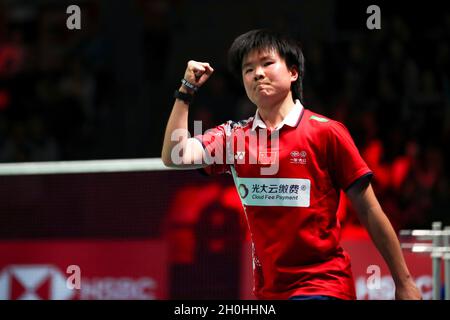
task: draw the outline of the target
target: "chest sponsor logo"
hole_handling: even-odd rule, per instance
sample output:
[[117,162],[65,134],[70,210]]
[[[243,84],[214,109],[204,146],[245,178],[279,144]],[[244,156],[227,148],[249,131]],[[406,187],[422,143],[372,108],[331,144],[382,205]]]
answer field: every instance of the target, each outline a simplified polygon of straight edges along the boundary
[[306,151],[292,151],[290,154],[290,163],[295,164],[299,164],[306,165],[307,163],[307,155]]
[[309,179],[272,178],[237,178],[238,185],[237,186],[239,194],[244,205],[249,206],[275,206],[298,207],[310,207],[310,197],[311,183]]

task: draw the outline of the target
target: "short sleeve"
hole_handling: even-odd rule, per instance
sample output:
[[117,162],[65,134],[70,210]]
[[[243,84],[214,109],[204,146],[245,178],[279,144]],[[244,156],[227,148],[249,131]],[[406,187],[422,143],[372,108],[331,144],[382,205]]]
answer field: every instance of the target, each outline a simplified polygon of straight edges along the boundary
[[368,166],[361,156],[348,130],[342,123],[335,121],[330,121],[328,133],[327,156],[330,170],[330,174],[339,188],[345,191],[355,183],[356,181],[365,176],[371,178],[373,174]]
[[227,133],[229,130],[229,125],[227,122],[216,127],[209,129],[203,134],[194,136],[202,145],[205,151],[207,159],[206,161],[212,164],[202,169],[206,174],[211,175],[215,175],[230,172],[230,169],[226,162],[226,145]]

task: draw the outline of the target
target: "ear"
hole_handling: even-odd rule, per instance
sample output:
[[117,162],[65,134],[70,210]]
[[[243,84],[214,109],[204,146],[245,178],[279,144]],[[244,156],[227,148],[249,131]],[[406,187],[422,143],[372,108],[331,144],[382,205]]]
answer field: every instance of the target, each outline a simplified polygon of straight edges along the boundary
[[299,75],[298,68],[294,65],[289,68],[289,71],[291,75],[291,82],[295,82],[298,78]]

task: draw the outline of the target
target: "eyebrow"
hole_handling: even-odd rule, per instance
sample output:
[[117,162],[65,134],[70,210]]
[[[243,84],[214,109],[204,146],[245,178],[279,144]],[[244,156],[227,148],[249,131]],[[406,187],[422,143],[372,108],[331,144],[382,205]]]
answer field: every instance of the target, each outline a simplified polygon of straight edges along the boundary
[[[265,55],[257,59],[258,60],[260,61],[269,59],[273,59],[273,56],[271,55]],[[242,69],[243,69],[254,63],[253,61],[249,61],[247,62],[242,65]]]

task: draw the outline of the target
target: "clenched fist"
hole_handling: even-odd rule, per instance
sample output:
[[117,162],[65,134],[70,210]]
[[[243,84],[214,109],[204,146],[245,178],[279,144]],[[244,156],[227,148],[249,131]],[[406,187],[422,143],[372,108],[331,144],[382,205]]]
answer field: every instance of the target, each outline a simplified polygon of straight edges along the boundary
[[[195,60],[190,60],[187,65],[187,67],[184,75],[184,79],[198,87],[201,87],[207,80],[210,77],[214,70],[208,63],[193,61]],[[191,89],[182,86],[186,91],[191,92]]]

